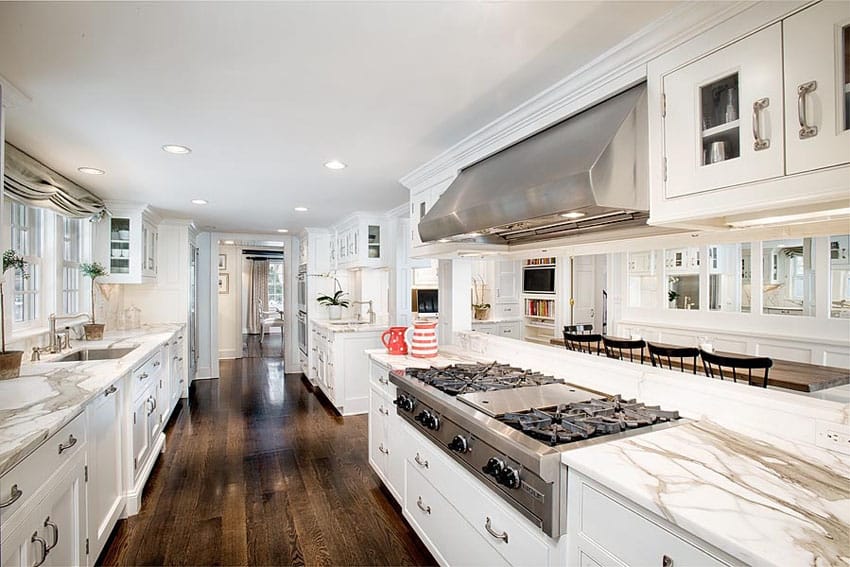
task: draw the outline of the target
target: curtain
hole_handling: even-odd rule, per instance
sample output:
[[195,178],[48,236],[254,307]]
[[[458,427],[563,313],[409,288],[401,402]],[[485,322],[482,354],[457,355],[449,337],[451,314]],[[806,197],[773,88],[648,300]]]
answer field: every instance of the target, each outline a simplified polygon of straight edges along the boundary
[[248,334],[259,334],[261,330],[261,320],[258,311],[259,309],[268,310],[268,277],[269,271],[268,260],[258,260],[249,260],[251,263],[249,275],[247,308]]
[[3,178],[3,185],[7,195],[32,206],[48,208],[70,218],[84,218],[99,217],[105,210],[104,203],[100,198],[66,178],[7,142],[5,146],[5,168]]

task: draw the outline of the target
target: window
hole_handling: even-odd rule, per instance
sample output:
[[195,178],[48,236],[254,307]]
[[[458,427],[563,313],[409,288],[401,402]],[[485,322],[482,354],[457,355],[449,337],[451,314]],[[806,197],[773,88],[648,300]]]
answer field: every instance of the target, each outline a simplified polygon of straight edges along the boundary
[[61,244],[63,252],[60,277],[61,285],[59,306],[60,305],[62,314],[74,314],[80,312],[80,282],[81,278],[80,267],[83,237],[83,228],[81,219],[71,219],[63,217],[58,217],[59,231],[62,240]]
[[269,309],[276,309],[282,311],[284,304],[283,289],[284,265],[282,260],[269,260],[268,283],[268,303]]
[[42,265],[42,245],[43,213],[41,209],[24,205],[15,201],[9,200],[8,205],[10,216],[11,243],[13,249],[25,259],[28,264],[27,271],[30,277],[24,278],[22,273],[17,270],[14,276],[13,321],[16,327],[26,327],[31,326],[41,318]]

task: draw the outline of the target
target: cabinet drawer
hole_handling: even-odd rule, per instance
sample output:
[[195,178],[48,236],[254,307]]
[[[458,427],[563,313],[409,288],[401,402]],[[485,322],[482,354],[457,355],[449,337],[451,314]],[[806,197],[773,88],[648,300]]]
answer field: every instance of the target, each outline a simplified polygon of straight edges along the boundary
[[386,397],[390,396],[391,385],[389,381],[389,369],[386,367],[370,359],[369,362],[369,375],[371,385],[379,391]]
[[494,308],[495,319],[502,319],[513,318],[521,316],[521,307],[519,303],[506,303],[502,304],[496,304]]
[[32,453],[0,478],[0,504],[15,499],[13,503],[0,509],[0,526],[17,511],[25,506],[44,483],[86,445],[86,430],[84,412],[80,414],[49,438]]
[[660,565],[665,562],[665,556],[672,559],[672,565],[679,567],[691,565],[704,567],[710,565],[726,565],[724,563],[664,528],[623,505],[587,484],[583,482],[580,487],[580,524],[578,528],[583,536],[590,540],[627,565]]
[[131,379],[132,383],[133,399],[135,399],[144,391],[148,384],[154,381],[157,377],[162,367],[162,349],[159,349],[149,357],[139,366],[133,371]]

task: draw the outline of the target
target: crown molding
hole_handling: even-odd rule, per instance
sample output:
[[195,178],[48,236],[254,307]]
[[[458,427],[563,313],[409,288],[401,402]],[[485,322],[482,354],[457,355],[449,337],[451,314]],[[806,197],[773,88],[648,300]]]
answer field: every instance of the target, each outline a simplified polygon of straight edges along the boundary
[[2,107],[7,108],[15,108],[29,103],[33,100],[2,75],[0,75],[0,92],[2,92]]
[[647,62],[718,25],[756,6],[759,2],[717,3],[713,2],[686,2],[673,10],[664,17],[647,26],[540,93],[483,127],[400,179],[401,184],[412,190],[436,176],[454,175],[457,171],[482,159],[600,101],[645,80]]

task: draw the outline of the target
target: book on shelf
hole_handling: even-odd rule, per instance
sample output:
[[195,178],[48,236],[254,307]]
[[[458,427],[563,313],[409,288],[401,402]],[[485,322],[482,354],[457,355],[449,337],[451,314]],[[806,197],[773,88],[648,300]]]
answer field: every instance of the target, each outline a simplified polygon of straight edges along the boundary
[[528,259],[524,262],[526,266],[544,265],[553,265],[557,262],[555,257],[546,257],[544,258],[536,258]]
[[538,299],[525,299],[525,312],[527,316],[538,317],[545,317],[549,318],[554,317],[554,300]]

